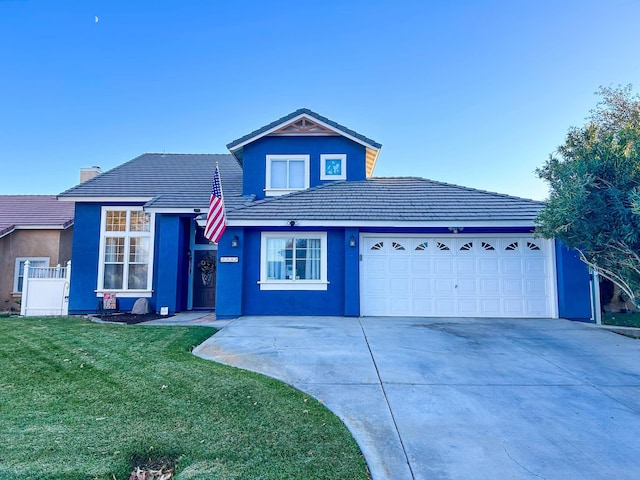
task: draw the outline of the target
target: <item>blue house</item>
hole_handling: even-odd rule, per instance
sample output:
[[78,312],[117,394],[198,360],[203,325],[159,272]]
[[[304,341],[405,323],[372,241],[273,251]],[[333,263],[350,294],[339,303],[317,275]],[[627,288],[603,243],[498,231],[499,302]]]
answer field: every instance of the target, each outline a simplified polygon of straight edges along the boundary
[[[536,317],[587,320],[591,318],[590,276],[575,254],[556,242],[534,236],[534,219],[543,205],[535,201],[414,177],[373,177],[381,144],[308,109],[300,109],[228,144],[229,154],[202,155],[180,154],[145,154],[62,193],[58,198],[76,202],[69,312],[76,313],[96,312],[105,293],[116,294],[121,310],[130,309],[136,299],[145,296],[156,311],[164,307],[171,313],[191,309],[215,309],[219,319],[247,315],[416,316],[455,317]],[[219,165],[227,214],[227,229],[217,245],[202,236],[215,165]]]

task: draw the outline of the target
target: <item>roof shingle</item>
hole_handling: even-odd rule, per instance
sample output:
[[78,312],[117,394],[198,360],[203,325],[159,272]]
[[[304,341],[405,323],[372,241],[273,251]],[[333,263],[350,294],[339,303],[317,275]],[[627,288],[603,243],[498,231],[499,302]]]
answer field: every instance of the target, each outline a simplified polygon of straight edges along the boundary
[[74,204],[70,202],[61,202],[57,200],[55,195],[0,195],[0,238],[16,228],[40,226],[44,228],[59,229],[67,228],[73,223],[74,213]]
[[60,197],[90,198],[95,197],[105,198],[112,197],[147,197],[151,199],[146,206],[169,208],[207,208],[216,164],[219,166],[227,208],[233,208],[236,204],[244,205],[247,199],[242,197],[242,170],[236,159],[231,154],[174,154],[146,153],[70,189],[60,194]]
[[392,221],[404,222],[409,221],[533,221],[542,207],[542,202],[469,188],[416,177],[374,177],[363,181],[351,182],[344,181],[329,184],[279,197],[262,200],[228,213],[229,220],[287,220],[292,218],[299,220]]

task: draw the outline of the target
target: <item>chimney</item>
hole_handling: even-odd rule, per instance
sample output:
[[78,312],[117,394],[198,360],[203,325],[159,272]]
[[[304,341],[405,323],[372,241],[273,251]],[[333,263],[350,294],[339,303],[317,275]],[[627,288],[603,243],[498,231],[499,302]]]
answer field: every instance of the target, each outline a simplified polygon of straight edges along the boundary
[[99,166],[93,166],[91,167],[81,168],[80,171],[80,183],[83,183],[97,176],[103,172]]

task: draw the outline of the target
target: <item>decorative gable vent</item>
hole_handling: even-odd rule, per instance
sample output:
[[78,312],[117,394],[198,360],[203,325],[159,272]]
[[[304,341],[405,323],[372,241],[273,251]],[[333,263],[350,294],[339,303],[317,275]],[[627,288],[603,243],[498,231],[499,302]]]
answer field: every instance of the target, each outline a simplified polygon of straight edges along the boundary
[[492,244],[486,242],[482,242],[482,248],[485,250],[492,251],[496,249],[491,245]]
[[272,133],[272,135],[329,135],[336,136],[337,133],[319,124],[314,122],[307,118],[303,117],[296,121],[280,128]]
[[527,242],[527,247],[531,250],[535,250],[533,251],[540,250],[540,247],[534,243],[532,242]]
[[401,244],[394,241],[393,243],[392,241],[392,247],[396,250],[405,250],[405,247],[401,245]]

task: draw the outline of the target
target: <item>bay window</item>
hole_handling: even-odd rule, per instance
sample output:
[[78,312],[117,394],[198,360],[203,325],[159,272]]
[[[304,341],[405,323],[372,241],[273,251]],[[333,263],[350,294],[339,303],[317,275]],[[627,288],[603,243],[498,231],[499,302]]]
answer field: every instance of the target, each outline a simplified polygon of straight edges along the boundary
[[144,291],[150,294],[152,277],[151,266],[153,255],[153,229],[154,219],[152,215],[143,211],[141,207],[103,207],[102,214],[98,291],[130,292],[139,297]]

